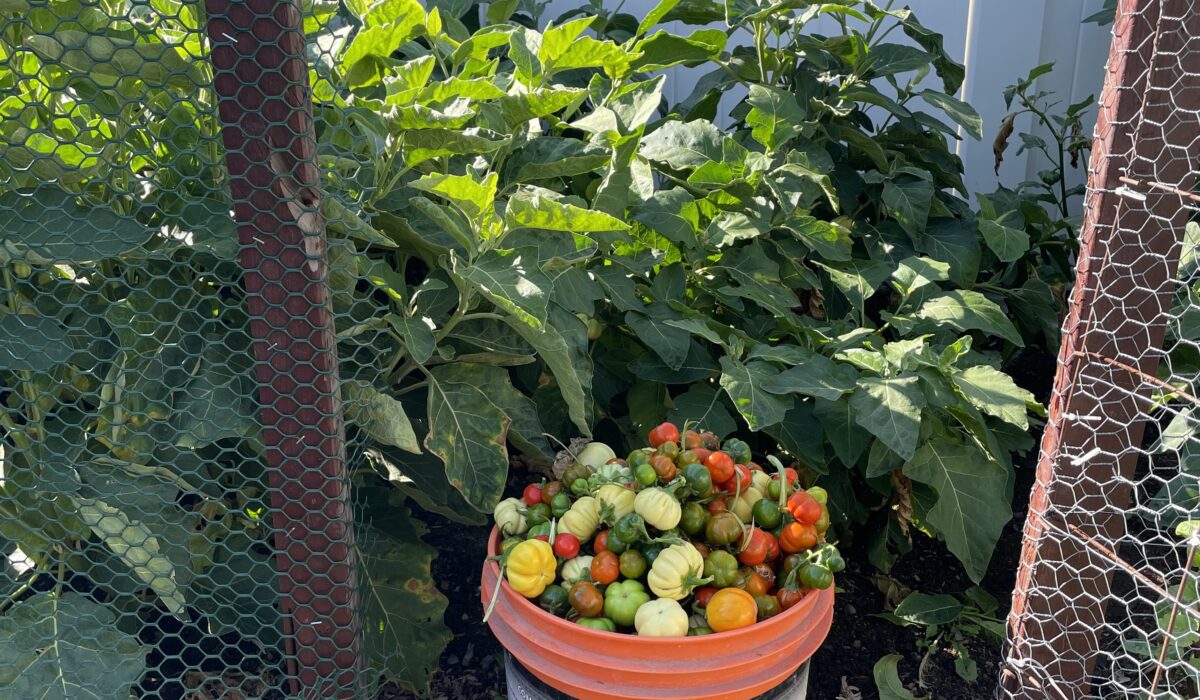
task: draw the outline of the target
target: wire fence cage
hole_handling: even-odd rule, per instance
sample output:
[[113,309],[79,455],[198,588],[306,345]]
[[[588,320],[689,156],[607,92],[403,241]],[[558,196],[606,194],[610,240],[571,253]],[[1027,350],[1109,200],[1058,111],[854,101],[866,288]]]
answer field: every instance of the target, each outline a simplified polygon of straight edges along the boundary
[[[423,526],[409,519],[391,450],[407,449],[410,470],[441,464],[434,452],[419,447],[400,403],[379,390],[396,382],[386,374],[431,332],[405,318],[402,275],[381,262],[398,244],[350,211],[387,192],[380,160],[397,155],[396,136],[368,129],[373,105],[349,107],[334,81],[365,12],[392,12],[382,44],[365,50],[387,54],[427,25],[427,12],[414,2],[375,3],[153,0],[1,0],[0,5],[0,337],[0,425],[4,433],[0,488],[0,698],[81,698],[372,697],[382,679],[417,682],[437,659],[419,657],[421,635],[440,635],[445,600],[427,580],[432,551],[417,539]],[[355,523],[354,503],[383,502],[382,517]],[[426,296],[441,302],[445,285],[428,284]]]
[[1001,696],[1029,698],[1184,698],[1200,696],[1200,611],[1197,521],[1200,515],[1200,407],[1195,388],[1200,375],[1200,289],[1197,285],[1200,135],[1200,4],[1189,0],[1121,0],[1118,7],[1096,133],[1075,289],[1066,327],[1025,537],[1002,672]]

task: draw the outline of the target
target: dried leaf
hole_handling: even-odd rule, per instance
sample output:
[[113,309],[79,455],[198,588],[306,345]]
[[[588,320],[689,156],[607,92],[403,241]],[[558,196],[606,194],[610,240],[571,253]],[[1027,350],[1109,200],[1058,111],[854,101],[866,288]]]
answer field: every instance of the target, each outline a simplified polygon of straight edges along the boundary
[[993,143],[993,150],[995,161],[995,173],[998,177],[1000,167],[1003,160],[1003,155],[1007,148],[1009,139],[1014,131],[1015,114],[1009,114],[1002,122]]

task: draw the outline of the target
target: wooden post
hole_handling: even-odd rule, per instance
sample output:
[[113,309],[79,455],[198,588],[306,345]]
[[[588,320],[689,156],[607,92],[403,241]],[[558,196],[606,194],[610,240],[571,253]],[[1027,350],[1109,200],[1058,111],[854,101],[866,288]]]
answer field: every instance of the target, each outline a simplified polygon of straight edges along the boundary
[[1190,0],[1120,0],[1094,141],[1074,298],[1065,326],[1053,396],[1025,532],[1025,539],[1008,626],[1008,642],[1001,680],[1001,695],[1032,700],[1091,697],[1089,681],[1101,640],[1118,543],[1123,536],[1134,468],[1141,445],[1152,385],[1144,379],[1156,374],[1173,293],[1183,231],[1190,214],[1184,197],[1161,186],[1191,189],[1199,154],[1192,148],[1200,134],[1200,48],[1188,49],[1188,39],[1200,36],[1200,16]]
[[289,697],[356,698],[361,644],[353,522],[346,465],[334,327],[326,278],[325,240],[302,15],[295,0],[206,0],[207,28],[231,192],[240,245],[240,259],[255,360],[265,454],[269,470],[281,608],[291,682]]

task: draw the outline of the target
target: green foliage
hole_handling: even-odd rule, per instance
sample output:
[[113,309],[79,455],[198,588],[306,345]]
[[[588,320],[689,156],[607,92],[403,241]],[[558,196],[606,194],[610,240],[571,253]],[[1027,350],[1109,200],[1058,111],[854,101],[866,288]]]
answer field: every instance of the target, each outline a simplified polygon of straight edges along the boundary
[[[976,639],[990,645],[999,645],[1005,637],[1004,623],[997,618],[998,602],[982,588],[976,586],[969,589],[960,596],[945,594],[929,594],[912,591],[898,604],[893,612],[879,615],[899,625],[924,628],[924,638],[917,642],[918,648],[924,650],[926,657],[943,652],[953,657],[956,672],[964,681],[973,682],[978,679],[977,663],[971,658],[966,642],[970,639]],[[881,667],[876,665],[877,678]]]

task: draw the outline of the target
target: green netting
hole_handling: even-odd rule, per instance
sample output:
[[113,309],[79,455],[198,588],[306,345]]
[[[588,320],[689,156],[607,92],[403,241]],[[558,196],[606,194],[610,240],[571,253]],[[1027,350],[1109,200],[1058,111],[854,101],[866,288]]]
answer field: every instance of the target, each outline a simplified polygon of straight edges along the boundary
[[[351,212],[379,189],[355,157],[363,143],[328,78],[361,14],[335,3],[301,8],[312,77],[325,92],[316,109],[319,156],[298,146],[314,133],[306,118],[308,76],[269,65],[298,16],[288,3],[203,4],[170,0],[0,0],[0,425],[4,432],[0,480],[0,698],[369,697],[382,678],[421,686],[444,643],[440,618],[446,602],[428,581],[430,557],[402,497],[386,480],[397,475],[393,450],[421,450],[399,403],[380,392],[404,347],[403,319],[387,317],[390,271],[362,254],[370,246],[396,247]],[[292,93],[292,113],[267,115],[252,91],[234,94],[222,113],[213,74],[244,81],[249,60],[276,92]],[[330,277],[350,445],[343,460],[334,367],[320,364],[333,345],[321,286]],[[355,542],[343,493],[352,479],[364,517]],[[318,160],[330,190],[322,205],[304,186]],[[252,53],[216,70],[210,56],[222,47]],[[251,163],[242,194],[226,163]],[[245,153],[227,153],[222,126],[244,141]],[[322,253],[322,212],[328,219],[328,255]],[[210,42],[205,26],[224,21]]]

